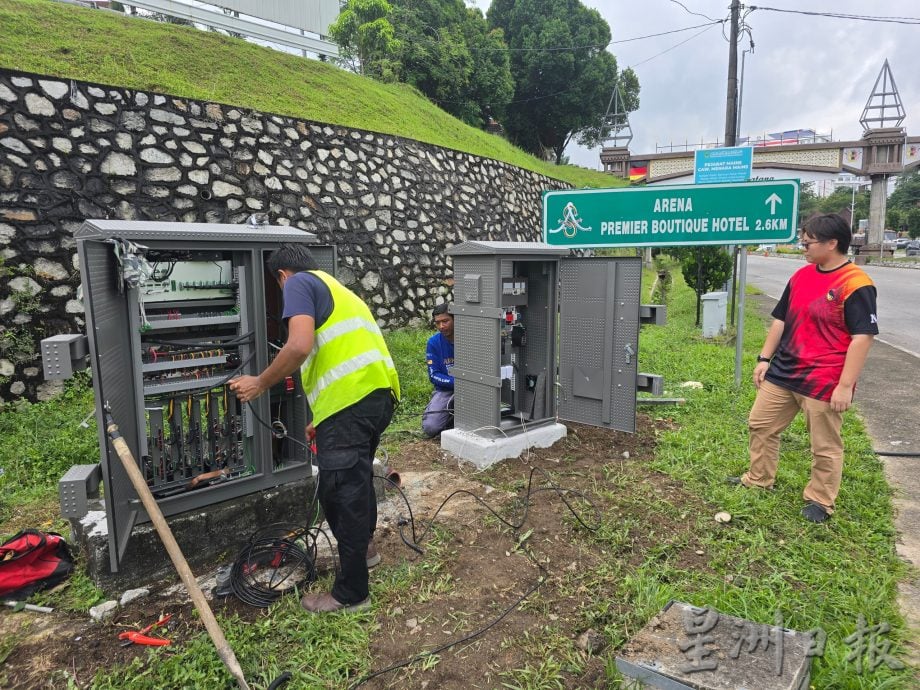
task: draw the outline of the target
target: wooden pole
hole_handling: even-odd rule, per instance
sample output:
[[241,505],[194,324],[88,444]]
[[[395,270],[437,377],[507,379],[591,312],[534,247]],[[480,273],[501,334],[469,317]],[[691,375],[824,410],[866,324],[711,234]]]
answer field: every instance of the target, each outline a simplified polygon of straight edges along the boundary
[[237,660],[214,616],[211,609],[165,519],[147,485],[127,444],[121,435],[111,414],[106,412],[106,430],[135,490],[148,514],[195,606],[199,612],[209,635],[216,646],[218,654],[242,690],[250,690]]

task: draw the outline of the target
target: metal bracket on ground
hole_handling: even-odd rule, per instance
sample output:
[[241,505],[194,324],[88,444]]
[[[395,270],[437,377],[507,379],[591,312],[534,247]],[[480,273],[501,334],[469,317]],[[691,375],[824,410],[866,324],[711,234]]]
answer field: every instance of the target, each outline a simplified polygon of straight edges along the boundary
[[650,393],[654,395],[661,395],[663,392],[663,376],[646,373],[637,373],[636,378],[636,390],[638,391]]
[[639,318],[640,324],[661,325],[666,325],[667,310],[666,305],[655,305],[645,304],[639,306]]
[[58,482],[62,517],[79,519],[87,514],[89,498],[99,498],[99,487],[102,476],[100,464],[73,465]]
[[59,334],[41,340],[41,351],[43,370],[45,380],[65,380],[71,378],[75,372],[86,368],[88,364],[87,357],[89,352],[87,336],[82,334]]

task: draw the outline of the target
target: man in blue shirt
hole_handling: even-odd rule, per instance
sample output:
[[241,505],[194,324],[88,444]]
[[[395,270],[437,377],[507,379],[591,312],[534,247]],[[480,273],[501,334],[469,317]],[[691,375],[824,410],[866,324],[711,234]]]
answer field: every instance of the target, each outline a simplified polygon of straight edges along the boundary
[[454,360],[453,325],[453,316],[448,313],[448,304],[442,303],[434,308],[432,314],[434,324],[438,332],[429,338],[426,349],[426,356],[429,378],[434,387],[433,394],[423,415],[422,426],[424,433],[429,437],[436,436],[446,429],[453,428],[453,406],[454,378],[450,373]]

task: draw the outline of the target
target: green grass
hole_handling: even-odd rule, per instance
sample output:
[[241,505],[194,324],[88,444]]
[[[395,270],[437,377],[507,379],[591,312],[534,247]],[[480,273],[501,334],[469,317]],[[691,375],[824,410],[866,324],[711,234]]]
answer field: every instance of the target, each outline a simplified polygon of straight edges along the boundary
[[172,95],[177,97],[222,103],[255,110],[400,136],[484,157],[493,158],[567,182],[577,187],[608,187],[626,184],[613,176],[574,166],[557,166],[530,156],[501,138],[466,125],[441,110],[406,84],[385,84],[341,70],[326,63],[268,49],[215,33],[41,0],[0,0],[0,67]]
[[[747,379],[765,331],[751,300],[745,324],[744,381],[739,391],[733,385],[734,348],[730,338],[703,340],[694,326],[695,296],[674,270],[666,326],[642,328],[639,369],[664,375],[667,395],[687,398],[686,405],[643,409],[663,421],[652,467],[678,479],[697,505],[670,504],[648,485],[632,483],[611,464],[596,492],[615,492],[622,507],[617,514],[604,515],[598,533],[578,535],[584,548],[601,549],[607,554],[600,568],[557,574],[560,592],[599,592],[574,612],[580,631],[593,626],[611,643],[602,658],[608,687],[629,687],[614,666],[615,651],[672,598],[770,624],[779,610],[786,627],[801,631],[819,628],[827,633],[826,651],[812,666],[812,687],[838,690],[913,687],[907,673],[881,667],[857,675],[844,639],[854,632],[860,613],[872,624],[890,623],[891,654],[902,659],[906,630],[896,604],[896,585],[908,572],[896,555],[890,491],[859,417],[848,412],[844,427],[846,455],[843,485],[833,520],[812,526],[800,518],[801,492],[809,473],[810,453],[804,425],[798,419],[785,434],[776,492],[757,492],[726,486],[723,479],[747,468],[746,419],[755,392]],[[296,595],[285,598],[251,623],[230,615],[219,620],[252,685],[263,688],[284,669],[296,672],[292,687],[336,688],[377,667],[369,652],[377,615],[390,616],[421,601],[439,600],[452,588],[448,567],[456,537],[442,527],[434,528],[423,559],[378,569],[372,579],[373,612],[319,620],[301,613]],[[205,633],[190,640],[97,675],[93,688],[218,687],[230,680]],[[498,671],[496,682],[507,688],[557,688],[584,670],[586,661],[549,618],[524,636],[500,641],[502,645],[523,645],[528,662]],[[4,458],[10,458],[9,442],[26,449],[40,435],[49,448],[95,442],[95,434],[75,442],[71,423],[84,418],[89,402],[86,391],[74,386],[68,398],[38,405],[0,408]],[[422,359],[428,329],[395,331],[386,335],[403,382],[403,404],[384,443],[394,449],[416,430],[429,390]],[[57,453],[37,454],[32,466],[38,476],[15,497],[53,496],[56,473],[38,466],[56,462]],[[99,594],[81,575],[51,602],[74,611],[84,609]],[[655,535],[643,517],[653,503],[656,512],[693,529]],[[680,561],[690,538],[704,554],[705,568]],[[535,614],[548,609],[547,591],[539,590],[524,606]],[[637,562],[631,561],[636,533],[652,545]],[[711,516],[720,509],[734,516],[726,526],[715,523]],[[701,381],[702,389],[679,388],[679,382]],[[52,422],[36,430],[46,408]],[[66,688],[65,671],[57,671],[56,681]],[[470,623],[457,614],[457,631]],[[0,644],[0,655],[17,653]],[[643,295],[651,288],[648,272]]]
[[[303,615],[298,596],[288,596],[255,621],[244,621],[237,617],[221,617],[220,624],[250,684],[256,688],[264,688],[286,669],[294,673],[289,688],[341,688],[346,686],[357,659],[365,659],[369,635],[375,630],[374,615],[368,612],[338,615],[333,626],[325,617]],[[97,674],[91,686],[96,690],[121,690],[128,687],[138,690],[161,690],[165,688],[213,688],[225,686],[229,677],[209,637],[202,632],[178,648],[170,647],[168,655],[157,649],[127,665]]]
[[398,371],[402,395],[402,400],[382,441],[383,447],[389,451],[394,449],[401,442],[414,437],[422,437],[421,422],[423,412],[431,394],[432,388],[427,375],[427,368],[425,362],[425,351],[427,339],[435,330],[410,329],[402,329],[388,332],[385,337]]
[[[99,450],[94,417],[86,418],[93,410],[93,398],[88,376],[80,375],[66,384],[64,394],[50,401],[37,404],[21,401],[0,406],[0,468],[4,469],[0,477],[0,526],[13,515],[14,506],[19,510],[25,504],[41,505],[56,495],[58,479],[74,464],[91,464],[99,461]],[[85,419],[87,426],[81,426]]]
[[[704,341],[693,326],[696,298],[674,271],[676,287],[669,302],[668,325],[642,330],[641,368],[664,375],[671,393],[688,398],[686,405],[655,412],[676,422],[677,428],[660,436],[654,467],[678,479],[717,510],[725,510],[734,516],[731,524],[717,528],[708,515],[698,524],[714,574],[692,578],[692,587],[676,565],[649,564],[638,571],[623,595],[634,598],[643,590],[647,614],[674,596],[698,605],[710,605],[726,613],[769,624],[779,609],[787,627],[800,631],[821,627],[828,635],[827,652],[813,665],[812,684],[819,688],[909,687],[907,679],[883,666],[874,674],[857,675],[845,658],[850,651],[843,640],[854,631],[860,613],[871,623],[890,622],[895,643],[906,635],[896,603],[897,582],[908,574],[905,566],[896,556],[891,494],[862,422],[854,412],[847,412],[843,431],[846,451],[843,482],[834,519],[822,525],[811,525],[800,518],[801,494],[810,474],[810,451],[805,424],[799,416],[784,434],[776,490],[772,492],[751,491],[725,485],[724,477],[741,474],[747,467],[747,417],[755,392],[748,378],[764,336],[763,321],[752,312],[745,322],[744,373],[740,390],[733,388],[734,344]],[[675,384],[690,380],[704,383],[701,390],[677,388]]]
[[[219,622],[252,687],[264,688],[285,669],[294,673],[289,688],[344,688],[358,676],[372,670],[368,653],[369,639],[376,629],[375,612],[391,610],[438,574],[444,554],[444,542],[450,537],[439,530],[434,530],[432,539],[426,543],[426,556],[424,560],[383,569],[372,579],[371,590],[374,609],[352,614],[337,615],[332,625],[328,617],[303,615],[298,596],[287,596],[254,622],[246,622],[235,616],[218,616]],[[146,658],[135,659],[132,663],[98,673],[91,687],[95,690],[159,690],[163,688],[197,688],[220,687],[230,679],[208,636],[201,632],[185,644],[171,648],[167,656],[160,650],[151,650]],[[318,592],[331,587],[331,578],[317,584]],[[437,592],[443,597],[443,588]]]

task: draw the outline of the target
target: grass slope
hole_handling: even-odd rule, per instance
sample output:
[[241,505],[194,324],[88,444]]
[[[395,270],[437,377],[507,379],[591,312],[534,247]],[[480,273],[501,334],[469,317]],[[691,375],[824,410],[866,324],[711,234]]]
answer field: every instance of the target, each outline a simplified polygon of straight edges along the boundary
[[469,126],[442,111],[408,85],[380,83],[317,61],[269,49],[216,33],[41,0],[0,0],[0,67],[162,93],[401,136],[479,156],[496,159],[583,187],[621,186],[622,182],[609,175],[573,166],[556,166],[524,153],[501,138]]

